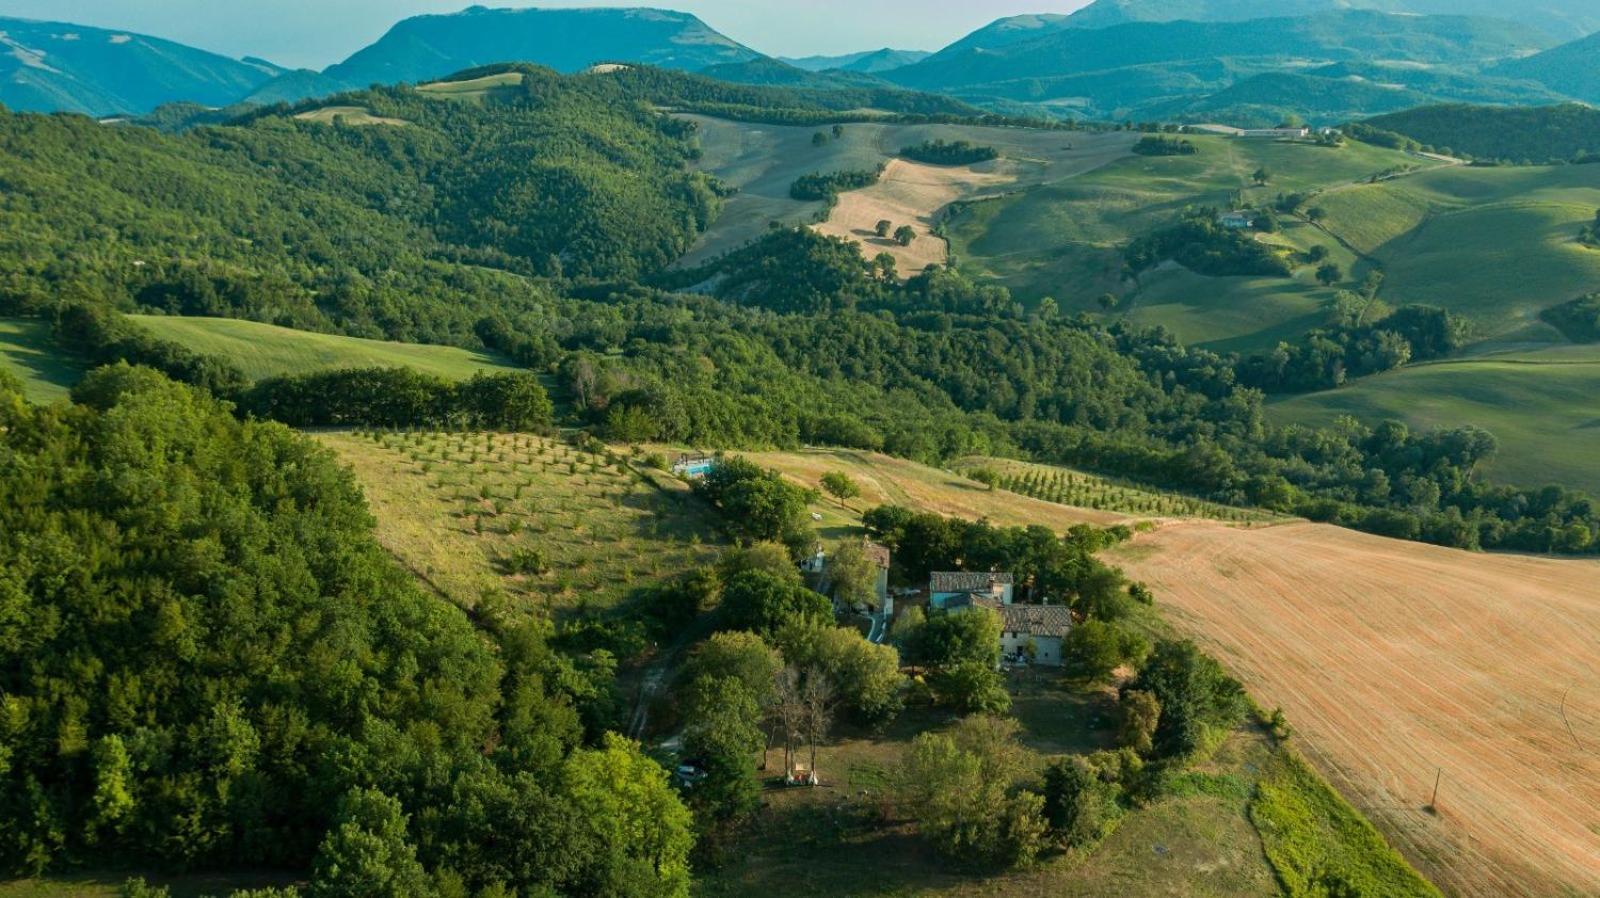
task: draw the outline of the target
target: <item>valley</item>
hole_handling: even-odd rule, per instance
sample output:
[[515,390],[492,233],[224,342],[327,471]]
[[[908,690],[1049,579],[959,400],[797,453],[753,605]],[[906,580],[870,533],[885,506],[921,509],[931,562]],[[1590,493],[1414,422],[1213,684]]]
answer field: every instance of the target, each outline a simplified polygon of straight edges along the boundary
[[473,8],[401,18],[375,9],[305,12],[258,0],[176,26],[129,0],[109,0],[83,24],[27,20],[33,0],[0,0],[0,898],[1060,898],[1575,898],[1600,892],[1600,163],[1600,14],[1577,0],[1104,0],[982,24],[980,9],[823,11],[756,0],[707,21],[678,8]]

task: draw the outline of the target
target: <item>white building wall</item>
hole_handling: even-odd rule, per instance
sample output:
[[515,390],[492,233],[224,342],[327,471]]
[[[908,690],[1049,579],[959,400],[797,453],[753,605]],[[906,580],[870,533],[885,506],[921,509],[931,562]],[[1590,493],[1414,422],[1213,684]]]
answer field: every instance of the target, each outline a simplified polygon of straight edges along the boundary
[[1036,649],[1035,663],[1044,666],[1059,667],[1062,663],[1062,640],[1058,637],[1034,636],[1021,632],[1003,631],[1001,641],[1002,654],[1006,656],[1015,656],[1021,654],[1031,639]]

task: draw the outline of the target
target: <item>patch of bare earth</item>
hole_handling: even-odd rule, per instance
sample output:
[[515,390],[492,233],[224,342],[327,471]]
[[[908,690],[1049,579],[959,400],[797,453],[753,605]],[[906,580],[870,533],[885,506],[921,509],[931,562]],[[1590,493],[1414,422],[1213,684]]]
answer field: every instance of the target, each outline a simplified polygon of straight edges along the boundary
[[[1173,524],[1140,539],[1119,560],[1134,576],[1153,585],[1171,623],[1222,657],[1265,707],[1282,706],[1299,735],[1298,743],[1340,790],[1372,818],[1413,862],[1451,895],[1482,897],[1600,895],[1600,564],[1588,561],[1477,554],[1379,538],[1328,526],[1299,523],[1247,531],[1210,524]],[[1438,807],[1429,808],[1438,777]]]
[[[828,220],[813,227],[821,234],[852,240],[862,245],[864,254],[871,259],[886,251],[895,258],[900,276],[909,277],[934,264],[943,264],[948,258],[947,242],[931,233],[944,209],[954,202],[994,193],[1017,180],[1005,160],[964,167],[935,166],[898,159],[889,161],[877,185],[841,194]],[[892,238],[892,231],[910,224],[918,234],[909,246],[902,246]],[[879,237],[876,232],[878,222],[887,220],[892,224],[890,237]]]

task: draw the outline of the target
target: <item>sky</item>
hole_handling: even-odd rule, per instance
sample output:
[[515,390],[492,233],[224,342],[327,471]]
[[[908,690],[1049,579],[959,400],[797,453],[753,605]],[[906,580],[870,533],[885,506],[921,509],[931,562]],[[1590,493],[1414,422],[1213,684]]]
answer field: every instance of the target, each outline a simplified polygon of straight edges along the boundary
[[[290,67],[325,68],[377,39],[396,21],[415,14],[454,12],[474,4],[474,0],[0,0],[0,15],[52,20],[146,33],[235,57],[253,55]],[[1066,13],[1085,5],[1089,0],[662,0],[640,4],[617,0],[561,0],[554,2],[475,0],[486,6],[561,7],[652,5],[694,13],[721,32],[764,53],[783,56],[830,55],[885,47],[936,50],[998,17],[1024,13]]]

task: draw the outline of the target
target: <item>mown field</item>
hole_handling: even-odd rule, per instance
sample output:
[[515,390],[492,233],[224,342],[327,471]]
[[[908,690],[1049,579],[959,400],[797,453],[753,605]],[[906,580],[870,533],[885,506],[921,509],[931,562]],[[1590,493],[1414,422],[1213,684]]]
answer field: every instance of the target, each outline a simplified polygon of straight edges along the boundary
[[494,373],[517,370],[509,361],[485,352],[448,347],[401,343],[322,334],[233,319],[162,316],[130,316],[133,320],[163,339],[171,340],[202,354],[213,355],[231,362],[252,379],[352,367],[405,367],[452,380],[464,380],[479,372]]
[[1529,488],[1556,483],[1600,495],[1600,346],[1567,346],[1462,359],[1409,367],[1359,381],[1331,391],[1283,399],[1268,405],[1269,418],[1277,422],[1323,426],[1344,414],[1372,424],[1387,419],[1401,420],[1418,430],[1474,424],[1492,432],[1500,442],[1499,455],[1486,472],[1496,480]]
[[6,370],[22,382],[26,398],[32,402],[45,403],[66,398],[71,387],[82,375],[81,368],[62,356],[53,343],[50,322],[37,319],[0,319],[0,370]]

